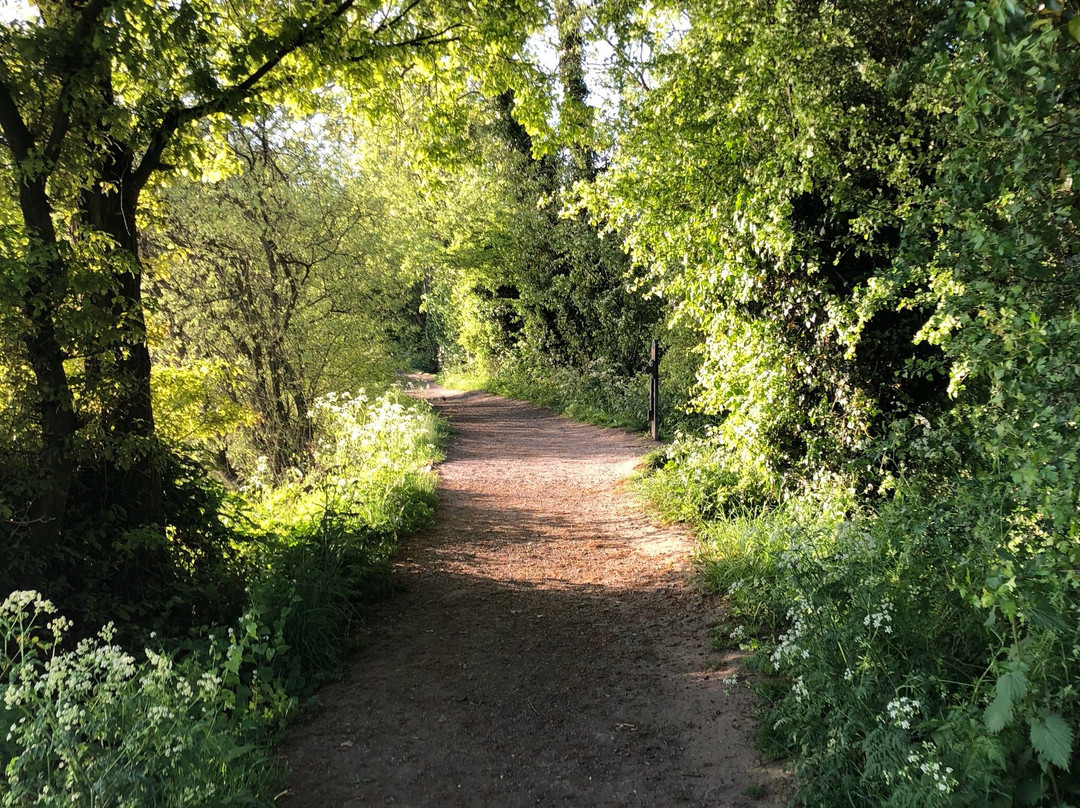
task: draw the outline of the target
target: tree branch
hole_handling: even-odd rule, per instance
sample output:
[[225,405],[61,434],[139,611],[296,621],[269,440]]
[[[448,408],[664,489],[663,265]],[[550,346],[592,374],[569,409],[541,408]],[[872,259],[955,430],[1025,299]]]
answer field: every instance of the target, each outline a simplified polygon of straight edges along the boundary
[[291,54],[311,43],[353,7],[355,0],[341,0],[337,7],[321,20],[303,28],[293,37],[282,44],[274,54],[242,81],[222,90],[214,97],[190,107],[178,107],[165,114],[156,130],[151,135],[150,142],[139,165],[132,174],[132,182],[136,191],[141,190],[159,165],[161,157],[170,140],[177,130],[186,124],[210,115],[224,111],[248,97],[260,81]]
[[83,68],[92,49],[89,42],[93,27],[110,0],[92,0],[84,8],[72,32],[66,60],[74,65],[62,82],[60,92],[56,101],[49,137],[43,151],[43,158],[47,168],[58,159],[63,143],[69,128],[73,98],[71,88],[74,78]]
[[386,16],[372,31],[372,36],[377,36],[384,31],[394,27],[398,24],[419,4],[420,0],[411,0],[411,2],[407,3],[398,14],[392,17]]
[[[460,41],[458,37],[446,36],[463,25],[459,23],[445,27],[442,31],[422,33],[410,39],[391,42],[370,42],[369,47],[373,50],[386,50],[399,48],[426,47],[448,44]],[[350,63],[358,63],[366,60],[369,56],[357,56],[349,59]]]
[[6,81],[0,81],[0,127],[3,131],[5,140],[17,163],[21,163],[26,159],[34,145],[34,137],[23,120]]

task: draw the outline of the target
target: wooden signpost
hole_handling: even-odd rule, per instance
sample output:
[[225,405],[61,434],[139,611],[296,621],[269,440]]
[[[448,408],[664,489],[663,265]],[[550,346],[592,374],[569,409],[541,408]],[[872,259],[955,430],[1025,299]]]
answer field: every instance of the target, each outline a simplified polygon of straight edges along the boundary
[[647,367],[650,379],[649,416],[651,431],[651,436],[654,441],[659,441],[660,415],[659,367],[662,354],[658,340],[653,339],[651,345],[650,361]]

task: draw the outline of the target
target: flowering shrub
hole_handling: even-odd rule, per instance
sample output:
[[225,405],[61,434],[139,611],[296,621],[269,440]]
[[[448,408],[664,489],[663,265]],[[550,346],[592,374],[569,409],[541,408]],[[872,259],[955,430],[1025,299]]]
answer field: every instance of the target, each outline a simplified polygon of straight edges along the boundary
[[438,459],[438,420],[428,407],[395,389],[371,400],[362,389],[356,393],[331,393],[317,399],[310,414],[317,440],[307,468],[293,469],[289,479],[273,487],[258,469],[249,481],[248,492],[256,519],[271,530],[321,522],[328,513],[338,520],[388,533],[413,529],[430,516],[430,501],[434,491],[434,478],[429,474],[432,463]]
[[370,526],[408,527],[405,522],[426,518],[430,513],[407,512],[408,492],[422,490],[433,492],[432,479],[426,472],[436,458],[435,432],[437,422],[430,409],[396,390],[370,401],[361,390],[355,396],[330,394],[315,403],[314,417],[320,432],[325,435],[318,444],[313,468],[332,484],[332,508],[357,517]]
[[[939,486],[921,489],[906,481],[874,509],[838,491],[831,500],[802,495],[764,513],[705,525],[699,560],[708,583],[728,595],[734,626],[725,630],[726,642],[756,652],[751,662],[765,674],[760,687],[767,703],[762,718],[764,736],[777,753],[793,757],[801,774],[801,797],[807,805],[826,805],[858,793],[856,804],[880,806],[1075,804],[1075,783],[1068,773],[1077,760],[1072,735],[1080,714],[1075,684],[1078,674],[1080,615],[1069,597],[1070,576],[1000,579],[1003,550],[1002,524],[985,516],[1003,511],[1003,504]],[[1011,529],[1031,545],[1030,524],[1020,519]]]
[[361,606],[384,587],[387,561],[401,532],[414,528],[431,514],[438,422],[427,407],[393,392],[371,401],[363,393],[322,398],[312,414],[321,435],[310,469],[296,470],[289,482],[275,486],[256,474],[231,521],[233,531],[247,530],[245,546],[248,608],[231,627],[203,630],[168,650],[155,637],[139,654],[120,647],[111,623],[96,635],[72,642],[70,625],[40,593],[14,591],[0,606],[0,806],[83,804],[108,807],[270,805],[281,776],[273,763],[268,740],[294,709],[297,697],[311,693],[321,674],[336,664]]

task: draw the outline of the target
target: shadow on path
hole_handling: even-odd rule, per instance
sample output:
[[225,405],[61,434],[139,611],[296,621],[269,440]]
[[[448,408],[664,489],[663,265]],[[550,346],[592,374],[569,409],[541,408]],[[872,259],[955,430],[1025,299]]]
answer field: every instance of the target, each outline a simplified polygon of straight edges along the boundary
[[394,569],[402,590],[378,610],[369,644],[352,659],[342,681],[323,689],[319,714],[292,731],[283,747],[293,772],[281,804],[293,808],[374,805],[441,806],[779,806],[784,782],[775,769],[762,768],[751,747],[752,703],[744,685],[723,681],[734,672],[735,658],[706,650],[707,629],[717,620],[716,603],[696,590],[688,577],[689,539],[677,529],[658,527],[639,511],[617,485],[652,444],[628,433],[577,424],[525,404],[487,395],[428,388],[419,392],[447,415],[455,434],[441,476],[436,526],[404,543]]

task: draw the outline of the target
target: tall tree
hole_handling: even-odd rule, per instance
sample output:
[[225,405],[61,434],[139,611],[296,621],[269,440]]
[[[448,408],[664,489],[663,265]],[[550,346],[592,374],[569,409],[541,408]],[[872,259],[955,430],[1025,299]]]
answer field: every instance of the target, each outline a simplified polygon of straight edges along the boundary
[[396,344],[411,334],[418,342],[418,329],[413,319],[420,302],[413,276],[402,269],[404,247],[400,230],[391,226],[393,183],[366,159],[357,169],[341,152],[351,144],[319,145],[316,138],[340,136],[327,124],[310,128],[278,118],[238,128],[228,138],[242,169],[216,183],[182,182],[167,190],[162,221],[148,236],[158,257],[149,281],[167,329],[163,354],[181,367],[210,360],[237,368],[242,398],[234,404],[246,406],[258,416],[250,431],[255,452],[266,458],[274,475],[299,465],[310,444],[310,411],[316,396],[387,380],[393,359],[413,346]]
[[482,310],[502,313],[496,320],[503,333],[495,340],[502,354],[514,354],[528,362],[585,369],[598,362],[621,375],[634,375],[644,363],[645,348],[660,314],[657,299],[646,299],[629,287],[635,282],[631,266],[614,235],[600,233],[581,211],[570,211],[576,186],[591,186],[601,171],[595,117],[587,81],[586,50],[597,29],[589,27],[585,5],[572,0],[557,0],[552,7],[552,29],[557,59],[554,71],[559,94],[554,134],[539,140],[521,121],[522,113],[519,95],[508,91],[492,100],[494,119],[484,132],[502,155],[490,164],[510,177],[510,197],[521,212],[515,217],[513,259],[502,262],[502,272],[488,273],[474,285]]
[[902,72],[946,12],[938,3],[892,5],[871,16],[855,4],[789,0],[744,3],[704,0],[680,5],[684,15],[650,65],[652,87],[632,99],[631,125],[620,135],[611,170],[600,177],[594,205],[623,235],[637,262],[648,269],[653,282],[704,335],[698,406],[722,419],[739,467],[773,473],[846,462],[853,449],[897,414],[940,406],[946,394],[938,350],[912,342],[927,312],[898,308],[864,321],[856,311],[870,279],[883,272],[897,255],[903,202],[927,177],[895,170],[899,159],[916,143],[933,148]]
[[7,316],[8,333],[18,335],[34,378],[32,393],[40,433],[42,482],[30,516],[35,541],[46,554],[57,541],[75,471],[81,463],[80,440],[90,433],[101,439],[95,462],[108,471],[95,476],[104,500],[136,504],[140,514],[133,522],[162,523],[161,485],[154,457],[154,423],[142,289],[143,267],[138,254],[139,222],[146,190],[160,173],[194,164],[205,150],[205,120],[213,129],[222,114],[246,115],[273,99],[313,92],[333,75],[370,87],[418,55],[467,54],[477,65],[500,58],[496,40],[521,38],[527,30],[528,8],[482,8],[455,0],[284,2],[189,0],[173,3],[126,0],[42,0],[30,20],[4,22],[0,28],[0,123],[7,174],[21,219],[8,243],[21,244],[6,291],[19,314]]

